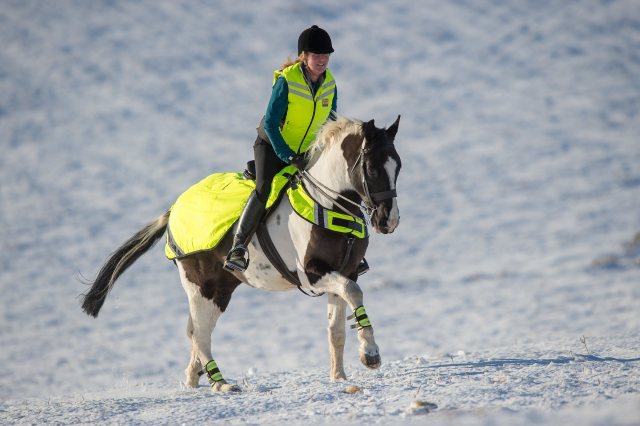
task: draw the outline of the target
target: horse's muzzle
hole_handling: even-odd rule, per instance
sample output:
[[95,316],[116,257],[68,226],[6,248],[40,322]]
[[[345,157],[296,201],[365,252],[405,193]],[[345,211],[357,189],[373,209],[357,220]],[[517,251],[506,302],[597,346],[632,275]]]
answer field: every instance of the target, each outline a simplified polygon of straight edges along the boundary
[[375,232],[385,234],[393,233],[399,224],[400,217],[396,199],[394,197],[391,202],[391,206],[386,206],[390,203],[381,203],[376,209],[372,215],[371,220],[372,225]]

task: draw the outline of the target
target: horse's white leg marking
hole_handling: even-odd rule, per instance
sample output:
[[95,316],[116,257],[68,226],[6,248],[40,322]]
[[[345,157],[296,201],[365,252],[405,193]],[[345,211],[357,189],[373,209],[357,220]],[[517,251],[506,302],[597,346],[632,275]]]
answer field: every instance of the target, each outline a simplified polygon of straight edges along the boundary
[[196,344],[193,337],[193,330],[194,332],[193,322],[189,313],[189,317],[187,327],[187,336],[192,346],[190,361],[185,371],[186,378],[186,382],[187,386],[195,388],[198,387],[199,377],[198,373],[203,367],[198,357],[198,353],[196,349]]
[[[387,173],[389,180],[389,187],[391,190],[395,189],[395,178],[397,170],[398,165],[395,159],[390,157],[385,164],[384,167]],[[390,232],[392,232],[396,229],[399,224],[399,211],[397,201],[394,197],[392,208],[389,214],[387,222],[388,227]]]
[[346,335],[345,331],[346,303],[339,295],[328,293],[328,322],[329,320],[328,334],[330,358],[330,376],[331,380],[346,380],[346,375],[344,371],[343,361],[343,357]]
[[[363,293],[357,283],[345,277],[334,271],[325,275],[317,282],[313,286],[314,291],[330,293],[340,296],[349,306],[352,311],[363,304]],[[365,327],[357,331],[360,344],[359,350],[361,363],[370,368],[378,368],[381,364],[378,346],[375,341],[372,327]]]
[[[190,319],[188,325],[188,333],[191,332],[192,353],[190,362],[186,370],[186,382],[188,386],[197,387],[198,383],[197,372],[194,368],[199,362],[201,367],[205,365],[213,358],[211,351],[211,336],[218,319],[222,313],[221,309],[212,301],[202,296],[197,285],[189,281],[179,260],[177,264],[182,285],[187,295],[189,302]],[[236,391],[240,389],[237,386],[228,384],[223,380],[212,385],[212,390],[217,391]]]

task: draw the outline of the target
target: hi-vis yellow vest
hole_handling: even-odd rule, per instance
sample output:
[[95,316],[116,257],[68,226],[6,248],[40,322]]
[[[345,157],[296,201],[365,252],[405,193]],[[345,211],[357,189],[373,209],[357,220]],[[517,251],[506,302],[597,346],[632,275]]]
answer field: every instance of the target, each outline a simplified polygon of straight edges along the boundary
[[275,70],[273,85],[281,75],[286,79],[288,86],[288,106],[285,120],[281,129],[281,133],[286,143],[294,152],[299,153],[305,152],[314,140],[319,129],[326,121],[330,114],[336,87],[335,81],[331,72],[327,69],[325,75],[325,79],[314,97],[300,69],[300,62],[281,70]]

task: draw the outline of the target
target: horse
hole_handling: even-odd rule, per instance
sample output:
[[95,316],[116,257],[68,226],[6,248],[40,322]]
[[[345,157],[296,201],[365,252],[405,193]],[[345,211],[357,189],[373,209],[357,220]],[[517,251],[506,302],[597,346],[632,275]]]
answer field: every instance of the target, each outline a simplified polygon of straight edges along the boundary
[[[377,128],[373,119],[367,122],[340,117],[323,125],[306,155],[307,166],[296,174],[298,185],[303,185],[311,198],[326,211],[340,211],[328,219],[340,232],[311,223],[295,213],[290,202],[284,200],[275,205],[260,225],[271,237],[271,242],[283,264],[279,269],[274,268],[262,241],[258,239],[259,232],[253,236],[248,246],[250,262],[245,272],[223,270],[223,264],[232,243],[233,229],[229,230],[216,247],[174,259],[189,305],[187,336],[191,343],[191,356],[185,372],[187,386],[198,388],[200,376],[207,374],[212,392],[239,392],[240,387],[225,380],[212,355],[211,335],[221,314],[227,309],[233,292],[242,282],[258,289],[273,291],[291,290],[297,287],[308,295],[328,294],[328,329],[330,360],[330,380],[335,381],[347,380],[343,365],[343,355],[346,336],[346,319],[354,319],[359,343],[359,359],[364,366],[374,370],[382,364],[379,349],[375,341],[372,325],[363,304],[363,292],[357,283],[359,266],[364,257],[368,244],[368,234],[359,229],[359,239],[348,233],[357,221],[349,223],[344,217],[362,218],[368,221],[376,233],[391,234],[399,224],[396,182],[402,164],[394,143],[400,120],[400,115],[389,128]],[[132,236],[107,259],[83,299],[82,308],[89,316],[96,317],[119,276],[165,234],[171,213],[170,209]],[[353,314],[346,318],[347,305]],[[297,275],[297,283],[289,277]]]

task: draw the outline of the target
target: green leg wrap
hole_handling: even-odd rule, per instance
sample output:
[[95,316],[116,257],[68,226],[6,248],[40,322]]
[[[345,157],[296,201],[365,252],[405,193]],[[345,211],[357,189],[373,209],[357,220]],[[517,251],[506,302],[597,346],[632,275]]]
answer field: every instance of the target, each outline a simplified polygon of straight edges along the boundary
[[216,360],[211,360],[206,364],[205,368],[211,387],[217,382],[223,381],[224,379],[215,361]]
[[351,325],[351,328],[360,330],[366,327],[371,327],[371,323],[365,310],[364,306],[361,305],[355,309],[353,314],[348,317],[349,320],[355,318],[356,324]]

